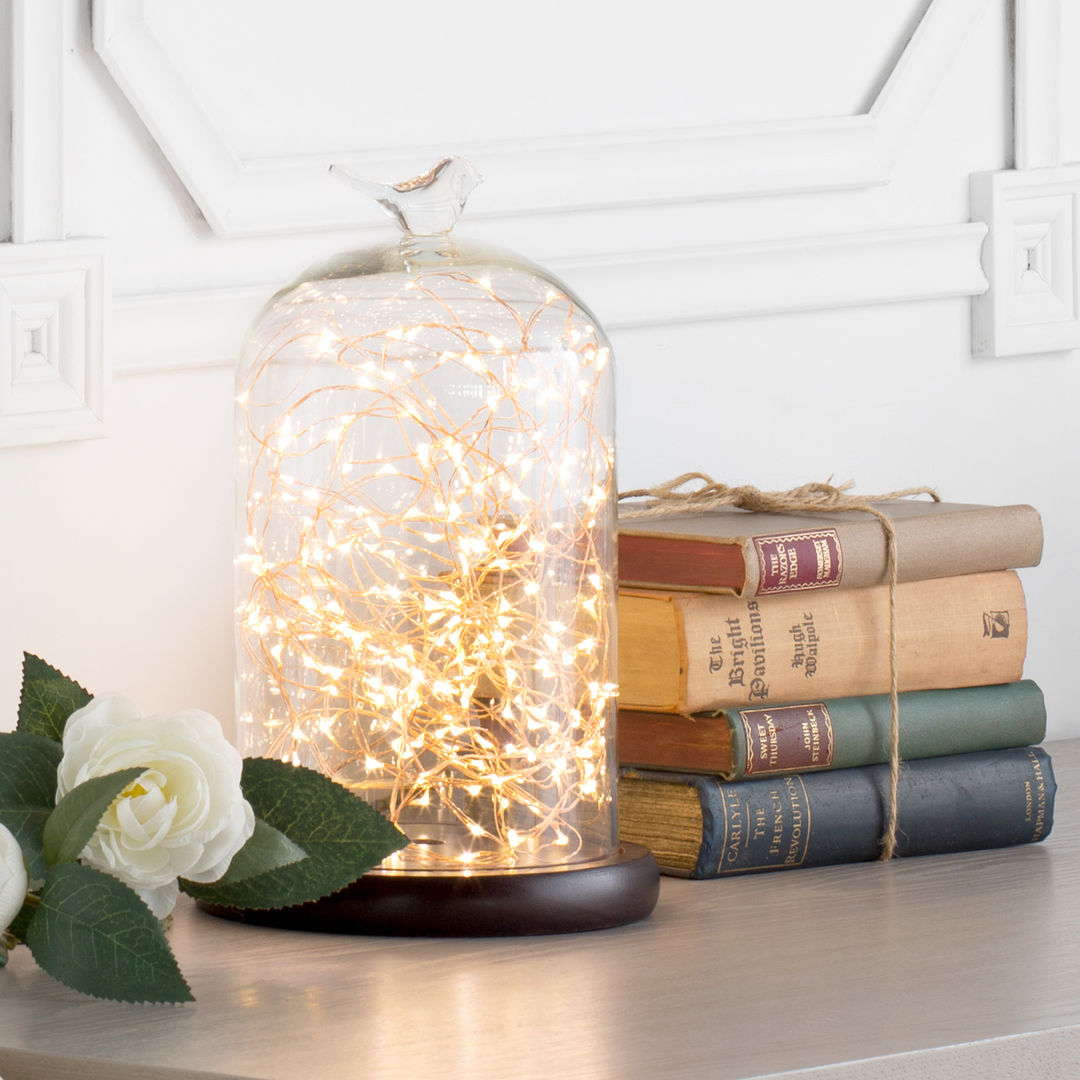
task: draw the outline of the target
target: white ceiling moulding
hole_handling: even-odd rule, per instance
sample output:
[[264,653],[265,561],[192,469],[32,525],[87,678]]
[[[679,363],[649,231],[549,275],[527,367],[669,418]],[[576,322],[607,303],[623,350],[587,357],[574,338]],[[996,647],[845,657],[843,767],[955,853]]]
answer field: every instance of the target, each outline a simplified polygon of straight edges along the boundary
[[107,376],[104,339],[108,292],[103,240],[82,239],[40,243],[0,244],[0,448],[105,436],[104,413]]
[[982,255],[990,289],[972,303],[973,354],[982,357],[1001,357],[1080,349],[1080,166],[974,174],[971,180],[971,215],[989,225],[989,235]]
[[[933,0],[869,111],[862,115],[771,123],[511,140],[455,147],[455,151],[500,174],[499,190],[486,193],[486,215],[501,215],[716,198],[867,187],[887,183],[896,154],[985,7],[984,0]],[[393,150],[359,146],[345,154],[244,159],[223,137],[150,28],[142,0],[93,0],[93,47],[218,235],[226,236],[352,226],[382,219],[347,187],[326,175],[333,160],[376,178],[401,178],[426,169],[445,149],[419,146]]]
[[[639,253],[626,253],[551,262],[550,268],[582,295],[589,296],[590,306],[607,330],[898,302],[910,302],[977,295],[988,288],[979,260],[987,226],[977,223],[914,229]],[[246,330],[277,286],[124,299],[116,301],[111,339],[116,375],[128,375],[195,369],[233,364]],[[156,342],[152,357],[145,349],[148,339]]]

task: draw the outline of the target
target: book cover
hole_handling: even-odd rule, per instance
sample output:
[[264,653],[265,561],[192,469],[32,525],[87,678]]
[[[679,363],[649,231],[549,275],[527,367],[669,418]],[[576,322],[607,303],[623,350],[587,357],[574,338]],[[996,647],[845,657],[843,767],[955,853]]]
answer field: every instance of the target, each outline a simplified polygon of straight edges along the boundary
[[[737,707],[889,692],[890,607],[887,585],[856,589],[815,591],[754,598],[687,592],[654,592],[620,589],[618,598],[617,657],[620,707],[657,712],[694,713]],[[902,583],[895,596],[900,691],[984,685],[1017,681],[1021,677],[1028,635],[1024,592],[1015,570]]]
[[[624,769],[618,781],[619,836],[625,842],[642,844],[651,850],[664,873],[695,878],[713,878],[731,874],[873,860],[878,857],[888,798],[889,766],[875,766],[728,782],[710,776]],[[1056,787],[1050,757],[1041,747],[1027,747],[906,761],[900,775],[897,855],[914,856],[1011,846],[1042,841],[1051,831]]]
[[[714,773],[726,779],[751,778],[787,773],[846,768],[887,762],[890,755],[891,702],[888,694],[879,694],[782,705],[723,710],[710,714],[686,715],[619,710],[615,732],[619,765],[689,772]],[[1042,691],[1032,680],[1008,684],[907,692],[898,695],[900,756],[905,760],[1038,744],[1045,737],[1046,713]]]
[[[627,587],[731,592],[748,597],[835,587],[862,587],[887,581],[885,538],[881,523],[867,512],[776,514],[723,507],[695,515],[621,519],[618,538],[619,583]],[[992,506],[897,499],[871,505],[888,515],[896,532],[899,580],[908,581],[1037,565],[1042,555],[1043,533],[1040,515],[1029,505]]]

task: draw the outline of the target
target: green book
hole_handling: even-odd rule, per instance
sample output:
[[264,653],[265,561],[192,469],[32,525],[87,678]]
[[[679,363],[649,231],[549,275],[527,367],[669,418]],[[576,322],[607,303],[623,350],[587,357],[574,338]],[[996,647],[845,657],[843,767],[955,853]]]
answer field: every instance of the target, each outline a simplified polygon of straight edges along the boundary
[[[685,715],[619,710],[617,721],[617,754],[621,766],[714,774],[728,780],[870,765],[889,761],[891,705],[888,693],[757,708],[728,709],[709,714]],[[909,760],[1038,744],[1045,737],[1046,715],[1042,691],[1032,680],[1013,683],[940,690],[911,691],[898,694],[900,757]]]

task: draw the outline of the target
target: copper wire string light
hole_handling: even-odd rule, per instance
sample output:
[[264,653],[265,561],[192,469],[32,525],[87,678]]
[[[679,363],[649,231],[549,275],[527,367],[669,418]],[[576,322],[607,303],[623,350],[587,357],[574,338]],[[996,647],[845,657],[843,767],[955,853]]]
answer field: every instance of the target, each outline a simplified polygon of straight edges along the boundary
[[351,179],[391,212],[405,232],[395,243],[340,255],[309,270],[269,301],[248,336],[238,375],[237,701],[244,750],[312,767],[334,778],[396,822],[411,843],[334,898],[262,919],[303,928],[410,933],[540,933],[602,928],[640,919],[657,902],[659,873],[649,852],[617,841],[614,733],[616,707],[614,382],[610,346],[592,315],[558,279],[514,254],[456,241],[449,233],[477,176],[466,162],[448,158],[424,176],[396,186]]
[[[240,608],[241,641],[250,664],[243,677],[253,707],[241,715],[249,744],[270,737],[265,753],[321,769],[371,798],[404,827],[421,824],[401,861],[499,867],[596,856],[612,846],[607,727],[615,686],[607,648],[611,616],[610,553],[614,454],[596,425],[609,406],[608,349],[585,314],[561,291],[530,297],[518,275],[515,299],[498,293],[490,280],[453,270],[416,273],[376,306],[410,315],[395,326],[368,328],[327,316],[321,287],[303,288],[250,369],[238,395],[252,455],[244,525],[250,547],[240,558],[251,578]],[[442,824],[457,823],[467,844],[450,844]],[[484,315],[476,326],[462,312]]]

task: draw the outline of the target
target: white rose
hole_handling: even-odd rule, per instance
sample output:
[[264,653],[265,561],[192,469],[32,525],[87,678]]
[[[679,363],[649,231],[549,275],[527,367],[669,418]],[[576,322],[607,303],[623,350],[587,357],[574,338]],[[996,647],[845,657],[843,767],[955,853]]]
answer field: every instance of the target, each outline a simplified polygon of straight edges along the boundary
[[58,799],[86,780],[136,765],[148,770],[115,800],[80,856],[82,862],[113,875],[136,890],[159,920],[172,912],[178,892],[177,877],[200,882],[213,882],[225,873],[233,857],[254,831],[254,815],[240,788],[242,757],[224,736],[217,718],[197,710],[186,710],[173,716],[142,716],[134,703],[118,694],[99,696],[70,716],[63,734],[63,754],[58,771]]
[[0,936],[5,931],[22,907],[26,897],[28,885],[27,867],[19,844],[11,832],[0,823]]

